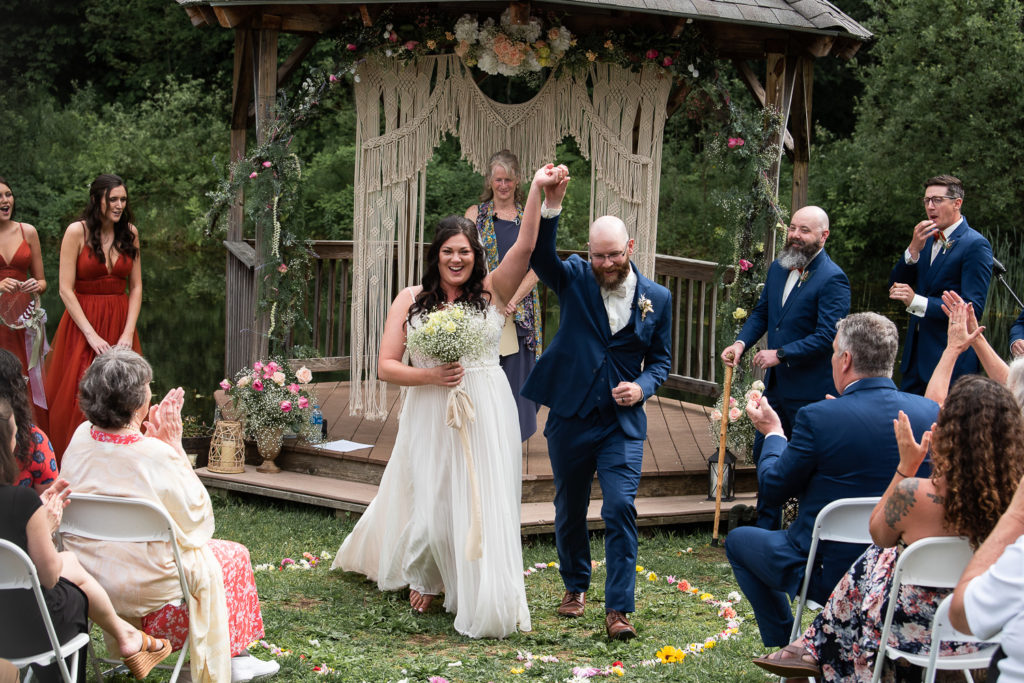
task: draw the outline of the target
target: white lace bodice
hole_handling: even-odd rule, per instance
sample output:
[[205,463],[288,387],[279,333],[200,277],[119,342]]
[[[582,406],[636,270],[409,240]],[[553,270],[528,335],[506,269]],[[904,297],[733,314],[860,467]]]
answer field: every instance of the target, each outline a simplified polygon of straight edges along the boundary
[[[495,367],[499,365],[499,350],[505,318],[495,306],[491,305],[481,313],[473,313],[474,318],[478,320],[480,334],[484,335],[485,339],[483,350],[474,357],[467,357],[460,359],[460,363],[467,369],[481,367]],[[410,359],[414,367],[428,368],[442,365],[440,361],[417,352],[410,350]],[[426,313],[420,313],[413,317],[409,325],[414,328],[421,324],[426,317]]]

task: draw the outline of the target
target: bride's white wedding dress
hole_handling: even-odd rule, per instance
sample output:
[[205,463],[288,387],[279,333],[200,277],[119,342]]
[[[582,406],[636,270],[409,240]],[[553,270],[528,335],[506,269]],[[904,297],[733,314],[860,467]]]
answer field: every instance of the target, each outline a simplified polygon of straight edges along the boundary
[[[482,505],[482,558],[468,562],[464,549],[471,518],[471,489],[458,431],[445,425],[445,414],[449,388],[430,385],[409,387],[400,416],[398,436],[376,496],[341,546],[331,567],[362,573],[376,582],[381,590],[397,590],[407,586],[425,594],[444,594],[444,608],[455,614],[454,629],[471,638],[507,636],[518,628],[526,632],[532,628],[525,595],[520,531],[521,447],[516,406],[506,377],[499,365],[499,344],[505,319],[493,305],[480,315],[487,344],[480,356],[460,360],[466,371],[462,383],[474,403],[476,420],[468,428]],[[439,362],[412,354],[412,365],[429,368]],[[415,317],[411,324],[418,325],[422,317]]]

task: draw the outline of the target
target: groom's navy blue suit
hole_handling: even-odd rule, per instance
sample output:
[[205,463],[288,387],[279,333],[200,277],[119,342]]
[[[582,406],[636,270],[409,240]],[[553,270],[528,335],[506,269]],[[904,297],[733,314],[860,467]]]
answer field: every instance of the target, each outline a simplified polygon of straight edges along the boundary
[[[558,295],[560,307],[560,328],[521,390],[523,396],[549,407],[545,430],[556,491],[555,533],[562,578],[567,591],[584,592],[589,589],[591,566],[586,516],[595,469],[603,492],[602,517],[606,527],[606,566],[605,607],[609,610],[633,612],[637,545],[635,497],[640,477],[647,422],[642,402],[624,407],[616,404],[610,391],[621,382],[634,382],[642,388],[645,401],[667,377],[670,368],[671,298],[669,291],[637,272],[637,284],[629,321],[621,331],[612,334],[600,288],[589,264],[575,254],[564,261],[558,258],[555,243],[556,221],[543,220],[530,264],[543,283]],[[650,309],[645,315],[637,305],[642,298],[650,302]]]
[[[816,516],[828,503],[841,498],[881,495],[886,489],[900,460],[892,423],[902,409],[908,416],[917,440],[937,417],[938,404],[923,397],[898,391],[888,377],[866,377],[849,385],[837,399],[816,402],[799,410],[790,441],[778,435],[767,436],[757,469],[759,494],[770,505],[778,505],[795,496],[799,502],[797,518],[786,530],[773,531],[747,526],[731,531],[726,540],[726,553],[738,582],[754,611],[764,645],[780,647],[788,643],[793,621],[790,604],[802,581]],[[819,548],[808,596],[822,604],[854,560],[861,554],[865,547],[825,542]],[[916,474],[927,477],[931,469],[924,463]]]

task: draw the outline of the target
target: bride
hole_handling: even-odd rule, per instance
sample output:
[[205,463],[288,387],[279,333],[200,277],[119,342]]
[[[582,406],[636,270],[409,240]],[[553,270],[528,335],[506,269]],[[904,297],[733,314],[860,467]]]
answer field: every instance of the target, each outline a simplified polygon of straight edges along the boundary
[[[545,215],[556,221],[569,178],[566,167],[549,164],[536,171],[529,193],[518,238],[496,269],[488,274],[486,257],[473,222],[455,215],[442,219],[428,253],[423,283],[401,291],[389,310],[379,356],[379,378],[409,388],[399,421],[399,432],[377,494],[336,555],[332,567],[358,572],[377,582],[380,591],[409,587],[411,608],[423,613],[442,592],[445,610],[455,614],[454,629],[470,638],[504,637],[518,629],[531,630],[523,580],[520,531],[521,445],[515,402],[498,359],[505,307],[526,275],[541,219],[540,192],[545,192]],[[412,352],[410,366],[402,362],[408,329],[417,327],[432,310],[457,302],[476,310],[485,343],[483,352],[447,365]],[[476,419],[468,427],[468,444],[473,455],[479,498],[486,503],[478,508],[482,535],[479,559],[469,560],[463,549],[473,521],[472,488],[458,431],[446,425],[448,390],[461,384],[472,399]]]

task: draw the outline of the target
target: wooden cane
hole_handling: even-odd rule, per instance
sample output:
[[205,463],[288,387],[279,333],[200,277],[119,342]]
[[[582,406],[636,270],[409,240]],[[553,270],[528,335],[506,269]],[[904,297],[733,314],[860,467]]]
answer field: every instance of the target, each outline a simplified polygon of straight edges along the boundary
[[727,431],[729,419],[729,408],[733,367],[726,365],[725,370],[725,376],[723,390],[722,414],[719,443],[717,470],[716,491],[712,546],[719,547],[719,528],[721,508],[722,482],[726,445]]

